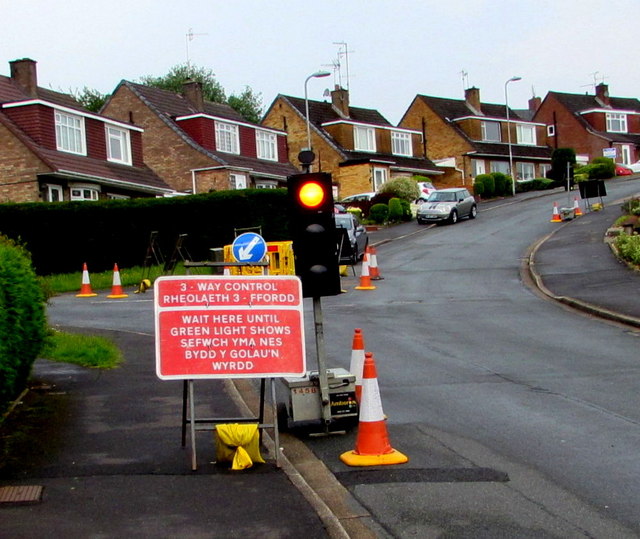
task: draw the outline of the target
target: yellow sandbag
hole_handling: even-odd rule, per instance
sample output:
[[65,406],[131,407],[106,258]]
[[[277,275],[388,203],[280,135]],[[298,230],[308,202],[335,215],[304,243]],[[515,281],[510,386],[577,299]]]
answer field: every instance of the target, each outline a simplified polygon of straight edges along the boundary
[[219,462],[232,462],[231,469],[236,470],[248,468],[252,466],[254,462],[261,463],[265,462],[261,456],[259,448],[259,439],[258,424],[239,424],[222,424],[216,425],[217,438],[216,453],[216,460]]

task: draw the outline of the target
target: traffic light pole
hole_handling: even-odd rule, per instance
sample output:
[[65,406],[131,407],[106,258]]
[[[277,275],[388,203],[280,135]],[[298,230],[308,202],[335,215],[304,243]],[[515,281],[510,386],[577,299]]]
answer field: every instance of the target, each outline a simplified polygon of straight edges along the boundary
[[331,413],[328,378],[326,364],[326,352],[324,340],[323,321],[320,297],[313,297],[313,308],[315,332],[318,373],[319,380],[322,417],[324,423],[325,431],[328,432],[331,419]]

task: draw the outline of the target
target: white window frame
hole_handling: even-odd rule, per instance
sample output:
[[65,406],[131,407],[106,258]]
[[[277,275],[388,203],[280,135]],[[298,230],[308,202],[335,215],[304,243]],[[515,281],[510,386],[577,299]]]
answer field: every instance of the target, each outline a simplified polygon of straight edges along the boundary
[[276,181],[261,180],[257,180],[255,185],[256,189],[276,189],[278,186]]
[[215,135],[216,149],[221,152],[235,154],[240,154],[239,133],[238,126],[230,123],[215,121]]
[[620,146],[621,150],[620,152],[621,156],[621,160],[622,164],[630,164],[632,163],[631,158],[631,146],[625,144]]
[[370,127],[358,126],[354,126],[354,149],[358,151],[372,152],[376,152],[375,129]]
[[404,132],[392,131],[391,134],[392,150],[392,154],[396,155],[412,157],[413,156],[412,145],[412,141],[411,134]]
[[535,126],[524,124],[516,124],[517,144],[526,145],[537,145],[536,136],[536,130]]
[[531,180],[535,178],[535,166],[533,163],[525,162],[516,162],[516,177],[517,181],[524,181]]
[[607,112],[606,115],[606,126],[607,132],[624,133],[628,133],[627,124],[627,114],[623,113],[619,113]]
[[555,125],[553,124],[551,124],[546,126],[547,132],[547,136],[551,137],[554,136],[555,136]]
[[377,192],[388,179],[388,171],[386,168],[378,167],[373,167],[373,190]]
[[55,122],[56,144],[57,150],[78,155],[86,155],[85,128],[84,117],[71,114],[54,109]]
[[471,159],[472,171],[472,178],[474,178],[478,176],[479,175],[484,174],[486,173],[485,162],[484,160],[478,159]]
[[119,128],[111,125],[105,124],[105,132],[107,148],[107,159],[110,161],[130,165],[132,164],[132,160],[130,138],[129,130]]
[[[500,122],[494,121],[481,121],[482,141],[493,142],[501,142],[502,140],[500,126]],[[488,138],[489,136],[487,128],[489,125],[494,126],[496,130],[497,138]]]
[[277,137],[275,133],[261,130],[256,130],[256,142],[257,156],[258,158],[272,161],[277,161],[278,157],[277,148]]
[[[47,202],[55,202],[64,201],[63,190],[62,186],[49,184],[47,187]],[[54,197],[54,193],[57,193],[57,197]]]
[[543,163],[539,165],[540,172],[540,176],[544,178],[548,177],[546,175],[548,171],[552,168],[550,163]]
[[88,186],[77,185],[73,186],[70,186],[70,201],[97,201],[99,198],[99,188],[92,186]]
[[231,188],[235,190],[242,189],[247,189],[247,178],[245,174],[229,173],[229,181]]

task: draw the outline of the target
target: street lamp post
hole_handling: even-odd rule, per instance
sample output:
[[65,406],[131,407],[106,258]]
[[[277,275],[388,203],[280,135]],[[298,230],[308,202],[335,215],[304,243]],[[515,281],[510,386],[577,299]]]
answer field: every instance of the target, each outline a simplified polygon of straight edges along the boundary
[[306,124],[307,132],[307,150],[311,150],[311,136],[310,131],[309,108],[307,86],[308,81],[312,78],[317,78],[326,77],[332,74],[327,71],[317,71],[307,77],[304,84],[305,111]]
[[508,92],[508,84],[511,82],[521,81],[521,77],[515,75],[505,82],[504,88],[505,96],[506,117],[508,140],[509,164],[509,173],[512,179],[512,196],[516,197],[515,196],[515,185],[516,179],[513,173],[513,160],[511,142],[511,134],[509,122],[509,115]]

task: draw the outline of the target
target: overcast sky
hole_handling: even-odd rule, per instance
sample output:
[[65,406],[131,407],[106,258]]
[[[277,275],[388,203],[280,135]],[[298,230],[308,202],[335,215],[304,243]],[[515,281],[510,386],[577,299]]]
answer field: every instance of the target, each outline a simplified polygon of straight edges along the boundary
[[112,0],[100,3],[94,0],[1,0],[0,31],[0,74],[9,75],[9,61],[28,57],[38,62],[38,85],[62,91],[90,88],[109,94],[122,79],[136,80],[145,75],[165,75],[173,65],[186,62],[213,70],[228,94],[241,92],[246,85],[262,95],[265,110],[278,93],[303,97],[305,77],[322,68],[335,74],[330,77],[308,81],[309,99],[323,100],[323,91],[340,82],[350,90],[351,105],[379,110],[391,123],[397,123],[417,93],[461,100],[464,87],[477,86],[483,102],[505,104],[505,82],[514,75],[523,79],[508,85],[510,107],[524,109],[533,94],[544,98],[547,92],[594,93],[594,82],[607,82],[611,96],[640,98],[639,38],[640,0],[326,0],[319,2],[300,0]]

